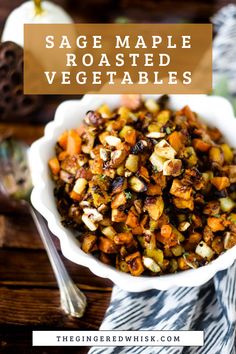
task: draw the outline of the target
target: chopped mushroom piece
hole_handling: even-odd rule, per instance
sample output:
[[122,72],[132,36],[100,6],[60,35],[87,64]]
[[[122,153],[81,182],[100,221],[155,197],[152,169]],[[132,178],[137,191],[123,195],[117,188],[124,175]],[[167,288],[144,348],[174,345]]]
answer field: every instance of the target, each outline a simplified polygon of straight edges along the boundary
[[87,207],[83,209],[84,213],[90,217],[90,219],[96,222],[98,222],[102,220],[103,219],[103,215],[100,213],[94,208],[89,208]]
[[201,241],[197,246],[195,251],[196,253],[197,254],[203,258],[207,258],[205,259],[210,260],[214,255],[214,251],[203,241]]
[[112,168],[116,168],[125,160],[126,156],[127,156],[126,151],[122,150],[116,150],[111,153],[111,158],[110,165]]
[[164,137],[166,134],[167,133],[159,132],[151,132],[147,134],[146,137],[150,138],[157,139]]
[[168,176],[172,176],[176,177],[180,175],[181,173],[182,165],[182,161],[179,159],[174,159],[170,160],[166,160],[163,165],[163,175]]
[[150,157],[149,159],[155,169],[159,172],[163,171],[163,167],[165,160],[157,155],[154,151],[153,153]]
[[172,147],[167,141],[163,139],[158,143],[155,146],[155,152],[158,156],[163,158],[166,159],[174,159],[176,154],[176,152]]
[[123,191],[127,188],[128,184],[127,183],[127,179],[123,177],[119,176],[121,177],[116,177],[113,181],[111,185],[111,187],[112,191],[111,189],[112,194],[114,194],[119,193]]
[[121,144],[121,139],[115,136],[109,135],[105,137],[105,141],[106,141],[108,145],[116,147],[120,142]]
[[110,152],[109,150],[104,148],[100,148],[100,158],[104,161],[108,161],[110,158]]
[[98,227],[89,217],[88,215],[84,214],[82,216],[82,220],[88,228],[91,231],[95,231]]

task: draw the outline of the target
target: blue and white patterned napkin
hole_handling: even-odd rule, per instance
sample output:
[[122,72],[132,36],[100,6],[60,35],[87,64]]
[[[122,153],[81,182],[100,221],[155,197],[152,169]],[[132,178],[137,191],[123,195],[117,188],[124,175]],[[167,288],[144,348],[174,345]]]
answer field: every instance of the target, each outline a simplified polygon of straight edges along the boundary
[[[235,339],[236,317],[236,263],[227,270],[221,271],[212,279],[202,286],[193,288],[175,288],[165,291],[152,290],[140,293],[128,293],[114,286],[110,304],[100,329],[105,330],[203,330],[205,334],[205,343],[203,347],[136,347],[92,348],[88,354],[116,354],[120,353],[149,354],[235,354],[236,343]],[[217,93],[225,96],[229,94],[232,101],[236,95],[236,5],[228,5],[213,17],[212,21],[217,32],[213,45],[214,71],[214,83]]]
[[105,348],[94,348],[90,350],[89,354],[116,354],[120,353],[125,354],[161,354],[235,354],[235,336],[236,314],[236,262],[230,269],[220,272],[211,280],[202,286],[193,288],[185,288],[177,287],[167,291],[152,290],[140,293],[128,293],[115,286],[112,293],[111,303],[106,313],[104,321],[100,329],[103,330],[203,330],[205,339],[204,347],[127,347]]

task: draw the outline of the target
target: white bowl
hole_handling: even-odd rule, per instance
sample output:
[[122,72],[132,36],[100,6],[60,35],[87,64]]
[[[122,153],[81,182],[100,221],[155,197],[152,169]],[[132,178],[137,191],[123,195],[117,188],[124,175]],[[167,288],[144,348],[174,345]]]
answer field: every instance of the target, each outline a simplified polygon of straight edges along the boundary
[[[127,291],[138,292],[153,289],[165,290],[175,286],[188,286],[186,287],[198,286],[206,282],[210,279],[219,271],[225,269],[231,265],[236,258],[236,246],[229,250],[207,265],[196,269],[188,270],[174,274],[152,277],[142,276],[138,277],[134,277],[129,274],[123,273],[110,266],[104,264],[91,255],[85,254],[80,248],[79,243],[71,231],[62,226],[53,193],[54,185],[50,177],[48,169],[48,160],[55,154],[54,149],[58,136],[67,129],[74,128],[80,124],[87,111],[98,108],[102,103],[107,103],[112,109],[120,106],[120,95],[86,95],[80,100],[65,101],[58,108],[55,115],[55,119],[46,126],[44,136],[32,145],[30,151],[30,164],[34,187],[31,198],[33,205],[44,217],[47,220],[50,231],[59,238],[62,252],[66,258],[76,263],[87,267],[95,274],[101,277],[108,278],[120,287]],[[174,109],[180,109],[187,104],[202,117],[204,121],[211,126],[216,126],[223,134],[226,140],[232,147],[236,148],[236,141],[235,137],[236,127],[236,120],[230,103],[222,97],[201,95],[172,95],[170,98],[170,106]],[[152,97],[157,98],[159,95],[144,95],[144,97]]]

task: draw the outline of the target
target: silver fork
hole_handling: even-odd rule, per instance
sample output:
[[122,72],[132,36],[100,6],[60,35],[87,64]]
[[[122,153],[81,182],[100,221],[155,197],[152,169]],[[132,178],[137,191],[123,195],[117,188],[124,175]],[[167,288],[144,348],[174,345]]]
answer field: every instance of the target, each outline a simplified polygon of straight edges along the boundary
[[53,242],[52,237],[49,231],[45,220],[32,205],[30,199],[32,188],[32,183],[28,163],[27,154],[28,146],[21,142],[11,138],[7,138],[0,141],[0,188],[3,193],[9,197],[19,202],[27,205],[31,213],[46,250],[53,270],[55,275],[60,292],[61,308],[69,315],[75,317],[82,317],[86,307],[86,298],[85,296],[74,283],[70,277],[61,259]]

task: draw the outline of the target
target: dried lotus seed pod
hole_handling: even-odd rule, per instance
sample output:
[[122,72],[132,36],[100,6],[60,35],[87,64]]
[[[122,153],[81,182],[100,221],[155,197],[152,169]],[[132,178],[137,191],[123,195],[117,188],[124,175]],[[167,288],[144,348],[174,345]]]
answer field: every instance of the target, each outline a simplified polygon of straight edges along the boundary
[[0,44],[0,120],[5,120],[9,118],[13,119],[21,117],[26,116],[35,111],[39,107],[41,100],[39,96],[35,95],[23,95],[23,49],[15,43],[11,42],[5,42]]

